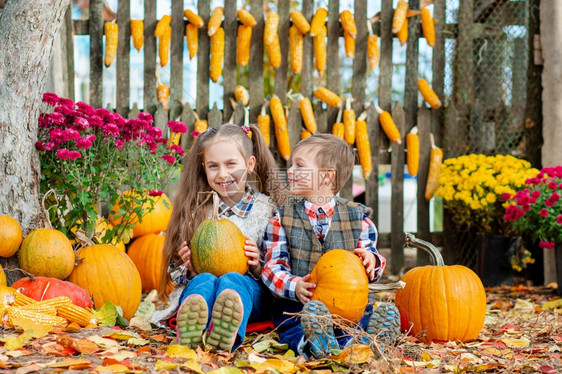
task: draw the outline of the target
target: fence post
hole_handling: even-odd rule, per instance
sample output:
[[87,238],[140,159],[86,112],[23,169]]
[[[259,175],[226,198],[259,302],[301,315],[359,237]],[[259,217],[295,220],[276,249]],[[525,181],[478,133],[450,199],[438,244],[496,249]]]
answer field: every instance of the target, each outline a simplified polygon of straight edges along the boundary
[[144,98],[143,111],[155,114],[157,107],[157,94],[156,79],[155,75],[156,71],[156,38],[154,34],[156,23],[156,0],[145,0],[144,3]]
[[118,46],[116,66],[116,92],[116,111],[124,117],[128,117],[129,107],[130,83],[130,39],[131,35],[130,28],[130,0],[123,0],[118,2],[118,14],[117,18],[118,28]]
[[90,45],[90,104],[95,107],[102,107],[103,103],[103,45],[104,25],[102,16],[103,6],[103,0],[91,0],[89,7],[89,23]]
[[[404,238],[404,215],[403,211],[404,207],[403,187],[404,177],[404,142],[401,144],[392,143],[391,164],[391,270],[393,274],[398,274],[404,263],[404,254],[403,250]],[[397,102],[392,111],[392,117],[404,141],[405,114],[399,102]]]
[[171,17],[172,17],[171,26],[172,26],[170,68],[170,87],[169,110],[169,119],[174,120],[181,114],[182,108],[181,100],[183,99],[183,55],[185,35],[185,25],[183,13],[183,0],[172,0]]
[[263,41],[264,23],[263,0],[250,0],[251,13],[256,20],[256,24],[252,30],[250,50],[250,59],[248,64],[249,76],[249,81],[248,85],[250,98],[250,122],[255,123],[264,102],[263,67],[263,61],[264,45]]
[[209,108],[209,77],[210,55],[210,40],[207,27],[210,16],[210,2],[206,0],[198,0],[198,14],[203,20],[205,25],[199,31],[198,39],[197,70],[197,86],[196,107],[196,111],[200,119],[207,119]]
[[223,26],[225,33],[224,60],[223,77],[223,124],[229,121],[234,111],[230,99],[234,100],[234,88],[236,85],[236,66],[237,68],[236,53],[237,17],[236,1],[225,1],[224,6],[224,19]]

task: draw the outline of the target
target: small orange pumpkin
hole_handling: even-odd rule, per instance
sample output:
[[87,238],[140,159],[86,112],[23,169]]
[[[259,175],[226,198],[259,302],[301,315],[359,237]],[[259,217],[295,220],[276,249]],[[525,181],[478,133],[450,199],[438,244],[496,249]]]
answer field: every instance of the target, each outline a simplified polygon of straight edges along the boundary
[[[7,286],[7,281],[6,276],[1,264],[0,265],[0,286]],[[1,299],[0,302],[1,303],[2,303]]]
[[95,309],[100,308],[107,300],[122,307],[124,318],[129,319],[134,315],[140,303],[142,292],[141,279],[138,271],[131,259],[123,252],[114,246],[107,244],[100,244],[82,248],[76,252],[76,258],[80,261],[69,276],[69,281],[85,289],[93,297]]
[[[127,254],[135,264],[139,272],[141,279],[143,292],[149,292],[154,289],[158,289],[161,277],[162,263],[164,259],[163,255],[165,235],[148,234],[135,239],[130,246]],[[168,288],[169,293],[173,288],[172,283]]]
[[461,265],[445,266],[441,256],[437,249],[430,243],[417,239],[411,234],[406,235],[406,245],[412,245],[429,253],[434,265],[413,268],[400,279],[406,283],[405,288],[396,292],[395,302],[400,312],[402,331],[408,331],[412,323],[410,334],[415,336],[425,331],[422,340],[427,343],[433,340],[446,341],[469,341],[477,338],[483,326],[486,312],[486,294],[480,278],[470,269]]
[[18,221],[6,215],[0,215],[0,257],[10,257],[16,253],[22,242],[22,231]]
[[39,228],[29,233],[25,238],[18,253],[18,257],[20,268],[36,276],[52,277],[63,280],[69,276],[74,267],[75,257],[70,241],[62,232],[52,229]]
[[332,249],[321,256],[311,273],[310,283],[316,283],[316,287],[313,292],[312,300],[319,300],[327,307],[331,314],[342,317],[353,322],[357,322],[363,314],[368,303],[368,280],[364,266],[359,257],[352,252],[342,249]]
[[245,237],[236,224],[226,218],[218,219],[218,195],[213,191],[213,215],[211,219],[207,219],[200,224],[193,235],[190,243],[191,255],[191,260],[195,269],[199,273],[207,272],[219,277],[229,272],[236,272],[244,274],[249,270],[248,259],[244,252]]

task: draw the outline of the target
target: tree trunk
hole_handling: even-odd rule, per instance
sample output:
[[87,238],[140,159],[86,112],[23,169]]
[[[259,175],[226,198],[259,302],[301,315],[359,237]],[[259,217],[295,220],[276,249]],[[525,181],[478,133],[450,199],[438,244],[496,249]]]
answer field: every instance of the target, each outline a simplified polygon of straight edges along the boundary
[[[69,0],[13,0],[7,2],[0,18],[0,80],[0,155],[0,214],[11,216],[19,222],[25,235],[33,229],[44,226],[46,216],[40,204],[39,189],[40,167],[38,154],[35,148],[35,142],[37,138],[37,121],[43,92],[51,59],[53,40],[57,37],[66,8],[69,4]],[[9,259],[2,259],[2,265],[11,267],[18,262],[13,257]],[[9,285],[18,275],[8,271],[7,276]]]

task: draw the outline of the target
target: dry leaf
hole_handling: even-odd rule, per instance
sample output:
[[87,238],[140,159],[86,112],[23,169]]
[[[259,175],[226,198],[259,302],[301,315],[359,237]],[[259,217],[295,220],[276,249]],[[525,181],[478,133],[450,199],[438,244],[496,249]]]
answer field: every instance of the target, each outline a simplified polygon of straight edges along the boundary
[[133,352],[125,350],[123,350],[118,352],[111,357],[112,358],[118,361],[122,361],[131,358],[138,356]]
[[502,338],[501,341],[506,344],[507,347],[514,348],[525,348],[529,346],[530,345],[530,341],[528,339],[524,338],[519,339],[511,338]]
[[104,338],[98,335],[94,335],[94,336],[87,337],[87,339],[97,344],[100,348],[105,349],[107,349],[115,347],[120,348],[119,343],[113,340]]
[[101,372],[124,373],[132,373],[133,371],[126,366],[122,364],[112,364],[114,365],[103,366],[99,366],[94,369],[94,371]]
[[9,351],[13,351],[20,348],[24,346],[29,342],[33,335],[33,331],[30,330],[24,331],[21,335],[17,336],[10,336],[4,339],[4,345]]
[[71,366],[83,365],[86,364],[91,365],[90,361],[86,359],[76,359],[68,358],[64,360],[59,362],[49,364],[45,367],[54,368],[67,368]]
[[132,318],[129,322],[129,327],[132,327],[137,328],[143,331],[151,331],[152,327],[150,323],[145,319],[139,316],[137,316]]
[[148,340],[140,338],[132,338],[127,341],[127,345],[132,346],[141,346],[146,345],[150,343]]
[[149,336],[151,337],[149,338],[158,342],[165,343],[169,342],[168,341],[168,339],[162,334],[158,334],[156,335]]
[[43,368],[44,367],[37,364],[32,364],[25,367],[21,367],[16,370],[15,374],[25,374],[33,372],[41,371]]
[[171,358],[181,358],[185,359],[196,360],[197,362],[198,358],[197,353],[192,349],[186,346],[176,345],[169,345],[166,350],[166,354]]
[[131,331],[119,330],[121,331],[117,331],[103,335],[104,338],[112,338],[116,340],[128,340],[132,338],[136,338],[140,339],[141,337],[136,333]]
[[173,362],[166,362],[161,360],[157,360],[155,364],[155,370],[171,370],[175,369],[178,365],[177,363]]
[[14,327],[18,327],[25,331],[32,331],[32,338],[38,338],[42,337],[46,335],[53,329],[53,325],[43,324],[38,324],[29,319],[17,318],[12,321]]
[[[206,373],[208,374],[244,374],[241,370],[235,367],[230,366],[227,366],[223,367],[219,368],[221,369],[213,370]],[[283,372],[284,374],[288,372]]]
[[344,364],[349,365],[353,365],[365,363],[371,360],[374,356],[374,352],[367,346],[358,344],[354,344],[346,348],[338,355],[333,358],[337,360]]
[[82,329],[79,324],[75,322],[71,322],[68,326],[63,329],[64,332],[78,332]]

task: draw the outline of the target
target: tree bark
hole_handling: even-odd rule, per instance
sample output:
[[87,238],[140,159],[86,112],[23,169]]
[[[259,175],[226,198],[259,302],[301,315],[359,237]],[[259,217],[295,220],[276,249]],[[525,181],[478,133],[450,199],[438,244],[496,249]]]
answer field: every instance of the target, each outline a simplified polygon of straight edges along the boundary
[[[44,226],[46,215],[41,207],[39,193],[40,168],[39,157],[35,147],[37,136],[37,122],[43,92],[51,59],[53,42],[58,33],[69,0],[16,0],[7,2],[0,18],[0,80],[0,145],[0,214],[9,215],[20,223],[24,235],[36,228]],[[16,258],[2,259],[2,266],[17,264]],[[17,275],[8,271],[7,276],[9,285]]]

